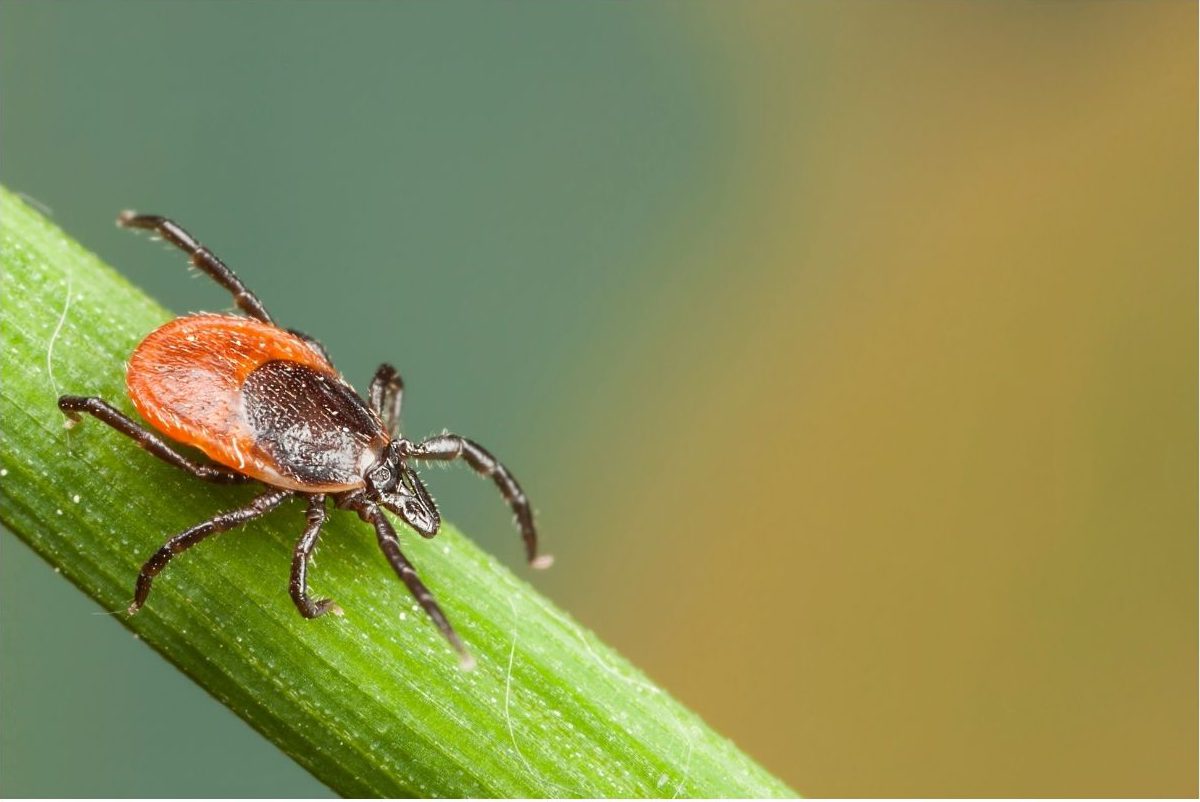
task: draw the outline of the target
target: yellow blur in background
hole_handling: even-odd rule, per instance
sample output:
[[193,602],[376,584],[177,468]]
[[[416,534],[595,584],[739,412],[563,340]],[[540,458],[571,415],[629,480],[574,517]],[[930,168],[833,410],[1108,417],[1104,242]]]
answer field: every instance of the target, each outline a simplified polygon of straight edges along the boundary
[[[863,4],[719,6],[696,30],[731,67],[739,158],[723,196],[706,200],[711,236],[685,255],[714,280],[664,286],[643,304],[655,327],[624,342],[628,355],[588,360],[609,370],[577,377],[577,387],[653,387],[623,398],[581,393],[594,449],[580,458],[615,465],[601,487],[581,486],[567,507],[583,514],[572,536],[595,542],[593,608],[577,612],[634,653],[652,674],[806,795],[1196,795],[1197,789],[1196,267],[1196,7],[1192,4]],[[829,59],[817,75],[796,68],[817,39]]]
[[[511,465],[538,506],[545,545],[559,560],[535,584],[802,795],[1189,796],[1197,795],[1197,5],[1193,2],[1038,2],[278,3],[0,4],[3,182],[51,209],[56,222],[174,310],[219,309],[227,296],[183,277],[182,261],[112,228],[117,210],[132,207],[176,216],[235,267],[280,319],[322,339],[353,382],[387,359],[406,375],[406,421],[420,434],[447,427],[478,437]],[[0,784],[16,796],[313,796],[324,789],[80,597],[6,533],[0,563]],[[519,562],[504,510],[487,487],[446,474],[431,480],[445,514],[510,565]]]

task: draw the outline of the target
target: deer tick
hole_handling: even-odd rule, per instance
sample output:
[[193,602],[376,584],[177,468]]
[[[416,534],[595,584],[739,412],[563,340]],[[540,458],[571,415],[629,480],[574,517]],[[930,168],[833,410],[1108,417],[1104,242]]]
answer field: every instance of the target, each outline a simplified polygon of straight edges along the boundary
[[374,528],[380,548],[394,570],[469,668],[474,661],[401,548],[397,533],[383,510],[391,511],[427,539],[439,533],[440,517],[435,502],[413,466],[418,462],[460,460],[493,481],[514,512],[530,566],[547,568],[552,558],[539,555],[532,508],[514,476],[480,444],[447,432],[419,441],[407,440],[399,431],[403,383],[395,368],[383,363],[374,374],[365,400],[339,375],[321,344],[300,332],[279,328],[259,300],[220,259],[176,223],[164,217],[124,212],[117,219],[121,227],[151,230],[188,254],[191,263],[231,293],[242,315],[200,313],[178,318],[149,333],[127,361],[127,392],[140,415],[169,438],[200,450],[213,462],[196,462],[98,397],[61,396],[57,404],[73,423],[85,412],[124,434],[153,455],[204,480],[224,484],[259,482],[267,488],[245,506],[220,514],[168,539],[146,562],[139,573],[129,613],[136,613],[147,600],[153,581],[172,558],[206,538],[261,517],[295,495],[307,498],[307,526],[294,549],[288,590],[300,614],[310,619],[341,610],[331,599],[310,599],[305,573],[327,515],[327,502],[352,511]]

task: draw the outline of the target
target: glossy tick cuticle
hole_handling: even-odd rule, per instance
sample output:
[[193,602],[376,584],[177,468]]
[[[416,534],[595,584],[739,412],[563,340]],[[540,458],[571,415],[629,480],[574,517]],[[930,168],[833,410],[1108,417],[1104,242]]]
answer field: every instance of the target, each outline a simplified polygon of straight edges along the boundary
[[126,374],[128,394],[141,416],[170,439],[200,449],[212,462],[197,462],[176,451],[168,442],[97,397],[59,396],[58,405],[72,426],[85,412],[134,440],[153,455],[204,480],[224,484],[261,482],[266,488],[246,506],[213,517],[169,539],[146,561],[137,579],[131,615],[146,602],[155,576],[177,555],[206,538],[265,515],[291,496],[308,498],[307,525],[293,552],[289,592],[299,612],[308,619],[343,611],[330,599],[311,600],[307,590],[307,570],[328,510],[327,502],[354,512],[374,527],[379,545],[392,568],[459,655],[464,670],[475,663],[400,547],[399,538],[383,510],[391,511],[425,538],[436,536],[441,526],[437,506],[411,462],[463,460],[476,472],[492,480],[513,510],[530,566],[543,569],[552,562],[547,554],[539,556],[532,509],[516,478],[480,444],[448,432],[415,442],[402,437],[399,428],[404,385],[395,368],[383,363],[376,372],[364,401],[333,367],[322,344],[297,331],[279,328],[261,303],[223,262],[175,222],[163,217],[123,212],[116,222],[123,227],[150,230],[187,253],[192,264],[230,292],[243,315],[197,314],[178,318],[151,332],[130,356]]

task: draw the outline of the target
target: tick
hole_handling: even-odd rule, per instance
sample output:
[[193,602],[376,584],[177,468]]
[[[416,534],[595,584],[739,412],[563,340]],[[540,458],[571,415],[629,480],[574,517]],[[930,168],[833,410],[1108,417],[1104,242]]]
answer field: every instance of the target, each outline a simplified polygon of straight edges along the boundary
[[215,516],[169,539],[142,566],[128,612],[133,615],[146,603],[153,581],[171,559],[210,536],[259,518],[294,496],[307,498],[307,525],[293,551],[289,592],[300,614],[310,619],[341,610],[331,599],[310,599],[305,572],[328,513],[328,503],[354,512],[373,527],[380,547],[392,568],[459,655],[464,667],[474,665],[469,653],[402,550],[395,529],[383,511],[390,510],[421,535],[431,539],[440,529],[440,516],[434,500],[414,468],[418,462],[460,460],[493,481],[513,511],[531,567],[548,567],[550,556],[539,556],[532,508],[516,479],[490,452],[471,440],[448,432],[415,442],[401,435],[399,428],[404,385],[396,369],[385,363],[376,370],[365,400],[339,375],[321,344],[298,331],[282,329],[227,265],[176,223],[164,217],[123,212],[117,221],[121,227],[150,230],[187,253],[192,264],[230,292],[243,315],[201,313],[178,318],[151,332],[132,353],[126,368],[127,393],[140,415],[168,438],[201,450],[212,462],[196,462],[98,397],[61,396],[57,403],[73,425],[86,412],[125,435],[151,454],[206,481],[224,484],[259,482],[267,488],[247,505]]

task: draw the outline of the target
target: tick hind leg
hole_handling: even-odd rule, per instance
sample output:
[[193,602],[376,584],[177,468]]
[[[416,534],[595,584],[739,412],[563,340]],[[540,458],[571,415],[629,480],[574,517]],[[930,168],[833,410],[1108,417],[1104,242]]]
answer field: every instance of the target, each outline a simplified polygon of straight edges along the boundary
[[237,307],[250,316],[265,323],[273,324],[273,320],[257,296],[248,290],[229,267],[177,223],[168,218],[156,215],[141,215],[126,210],[119,215],[117,222],[122,227],[155,231],[163,238],[188,254],[191,264],[205,273],[233,295]]
[[514,476],[489,452],[477,443],[455,434],[444,434],[431,437],[415,445],[410,453],[413,459],[446,461],[461,458],[480,475],[491,479],[511,507],[524,542],[528,564],[537,569],[549,567],[554,559],[549,555],[538,555],[537,535],[531,505]]
[[153,455],[174,466],[187,471],[197,478],[216,483],[227,484],[246,483],[251,479],[223,466],[201,464],[182,455],[157,436],[139,425],[102,399],[95,397],[61,396],[58,400],[59,409],[73,422],[78,422],[80,413],[87,413],[132,439],[141,447]]
[[395,368],[389,364],[385,363],[379,366],[372,380],[369,390],[369,405],[380,417],[387,431],[395,438],[399,433],[404,386],[403,380]]
[[163,570],[172,558],[210,536],[236,527],[262,516],[273,509],[293,493],[288,490],[272,489],[254,499],[244,507],[220,514],[169,539],[143,566],[137,579],[134,598],[128,609],[129,614],[134,614],[143,606],[150,592],[153,579]]
[[467,650],[432,595],[417,575],[415,569],[402,552],[396,532],[380,508],[371,502],[364,502],[358,509],[360,515],[374,526],[379,544],[393,569],[460,657],[460,664],[464,670],[471,670],[475,664],[474,659]]
[[307,512],[307,527],[303,535],[296,545],[294,551],[289,588],[290,594],[298,610],[305,618],[314,619],[328,612],[341,616],[342,610],[332,599],[310,600],[307,590],[307,567],[316,547],[321,527],[327,517],[324,494],[315,494],[309,497],[309,504]]

